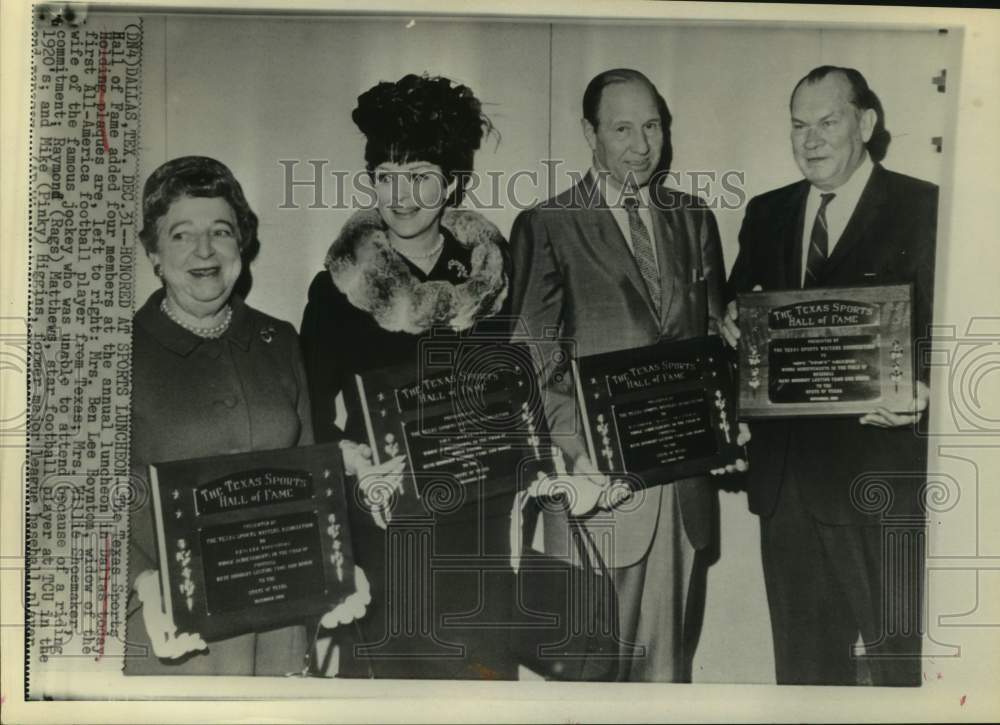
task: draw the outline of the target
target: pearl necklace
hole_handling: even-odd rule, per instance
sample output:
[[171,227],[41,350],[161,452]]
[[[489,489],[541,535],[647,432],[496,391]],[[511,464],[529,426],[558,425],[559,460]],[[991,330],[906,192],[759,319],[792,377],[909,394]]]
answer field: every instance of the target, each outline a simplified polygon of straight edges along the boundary
[[439,233],[438,241],[430,251],[426,253],[420,254],[404,252],[394,246],[397,252],[411,260],[426,260],[438,255],[442,248],[443,248],[444,240],[443,234]]
[[175,316],[167,303],[167,299],[164,298],[160,306],[161,309],[168,318],[178,325],[199,337],[209,339],[214,339],[220,337],[228,328],[232,319],[232,307],[227,304],[223,320],[219,323],[211,327],[205,328],[198,327],[191,325]]

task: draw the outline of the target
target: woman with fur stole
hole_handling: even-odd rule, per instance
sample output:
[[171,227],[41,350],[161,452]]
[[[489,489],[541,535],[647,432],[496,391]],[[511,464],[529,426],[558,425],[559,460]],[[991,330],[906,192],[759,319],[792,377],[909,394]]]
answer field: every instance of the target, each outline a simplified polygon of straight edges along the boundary
[[[493,128],[472,91],[445,78],[409,75],[394,83],[381,82],[361,95],[351,117],[366,137],[365,160],[378,208],[356,213],[343,227],[310,287],[301,332],[317,441],[340,440],[350,487],[354,485],[351,522],[356,558],[371,580],[372,603],[350,639],[340,641],[340,676],[512,679],[517,668],[506,647],[504,630],[481,625],[502,620],[513,599],[513,573],[492,570],[432,572],[408,563],[412,554],[386,545],[392,538],[391,506],[366,487],[368,483],[401,480],[406,461],[400,454],[374,466],[363,417],[357,404],[355,375],[386,367],[412,364],[414,381],[418,377],[420,341],[440,328],[467,335],[478,319],[502,315],[507,297],[509,264],[505,240],[494,225],[475,212],[459,209],[475,152]],[[511,496],[476,511],[452,516],[436,514],[432,539],[433,555],[500,558],[509,554],[509,519]],[[400,577],[420,580],[401,585]]]

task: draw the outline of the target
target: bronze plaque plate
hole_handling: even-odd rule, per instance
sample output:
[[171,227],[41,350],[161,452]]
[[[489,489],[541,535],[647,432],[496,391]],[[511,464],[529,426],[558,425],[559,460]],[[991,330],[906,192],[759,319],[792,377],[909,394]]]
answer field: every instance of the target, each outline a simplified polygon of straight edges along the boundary
[[750,293],[738,295],[740,337],[739,362],[739,409],[742,418],[859,415],[881,406],[897,412],[909,409],[914,398],[911,319],[911,287],[907,285],[825,288]]

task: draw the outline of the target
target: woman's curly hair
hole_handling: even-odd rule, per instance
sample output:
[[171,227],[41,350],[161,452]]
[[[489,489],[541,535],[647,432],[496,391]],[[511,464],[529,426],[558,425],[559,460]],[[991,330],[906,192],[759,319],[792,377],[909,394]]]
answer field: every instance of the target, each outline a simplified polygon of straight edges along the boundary
[[352,119],[366,137],[365,160],[369,173],[384,162],[401,163],[424,161],[440,166],[448,182],[457,179],[456,189],[449,203],[460,204],[468,177],[472,172],[474,155],[486,135],[496,132],[488,117],[482,111],[482,104],[469,87],[452,82],[446,77],[408,74],[396,82],[381,82],[358,97],[358,105],[352,113]]

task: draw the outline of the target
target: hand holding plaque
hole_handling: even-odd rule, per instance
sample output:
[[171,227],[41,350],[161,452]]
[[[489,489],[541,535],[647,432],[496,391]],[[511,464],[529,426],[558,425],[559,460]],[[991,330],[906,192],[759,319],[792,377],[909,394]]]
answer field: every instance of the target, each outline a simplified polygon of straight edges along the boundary
[[446,511],[451,515],[472,515],[490,500],[497,501],[544,478],[553,469],[552,448],[548,439],[529,352],[502,339],[465,339],[445,334],[428,336],[417,349],[421,365],[405,364],[366,372],[356,377],[356,388],[347,405],[366,425],[368,450],[372,452],[373,464],[359,461],[359,477],[366,470],[373,470],[366,495],[379,525],[392,515],[422,515]]
[[[912,410],[914,398],[911,316],[911,289],[909,285],[805,289],[751,293],[739,295],[740,417],[863,415],[867,424],[890,426],[906,424],[895,414]],[[871,415],[882,408],[886,413]]]
[[373,454],[370,446],[343,439],[340,444],[344,460],[344,469],[347,476],[355,478],[363,500],[369,511],[375,524],[384,531],[391,520],[391,497],[402,490],[405,456],[399,455],[377,465],[372,462]]
[[164,611],[157,571],[145,570],[137,577],[134,586],[142,607],[143,622],[155,655],[162,659],[178,659],[190,653],[205,650],[208,646],[199,634],[187,632],[178,634],[172,618]]
[[587,454],[582,454],[574,461],[572,474],[567,471],[562,454],[556,449],[553,457],[555,469],[553,473],[531,483],[527,490],[527,496],[542,498],[553,498],[560,497],[566,500],[570,515],[581,516],[589,513],[595,509],[610,509],[631,497],[631,489],[626,486],[613,484],[606,474],[600,471]]
[[[354,564],[343,485],[341,452],[337,443],[314,446],[247,453],[157,464],[150,467],[159,563],[159,587],[146,575],[137,582],[151,639],[159,639],[169,657],[181,656],[185,648],[197,648],[199,636],[209,642],[252,631],[262,631],[327,613],[361,588]],[[348,600],[350,610],[356,611],[365,599],[363,595]],[[346,618],[344,611],[329,621]]]
[[583,415],[587,447],[599,469],[633,488],[657,485],[692,476],[737,469],[743,455],[740,446],[732,378],[721,338],[710,336],[660,343],[646,347],[583,357],[574,362],[578,402]]

